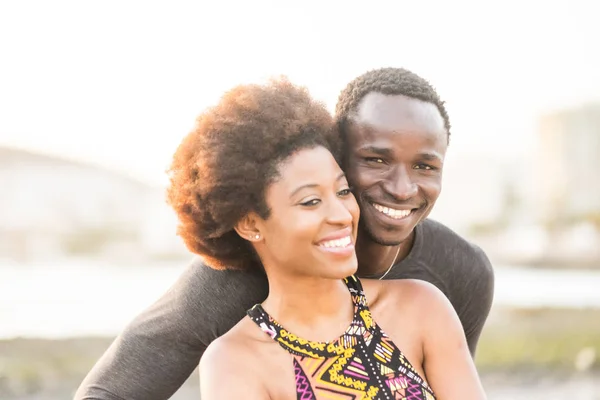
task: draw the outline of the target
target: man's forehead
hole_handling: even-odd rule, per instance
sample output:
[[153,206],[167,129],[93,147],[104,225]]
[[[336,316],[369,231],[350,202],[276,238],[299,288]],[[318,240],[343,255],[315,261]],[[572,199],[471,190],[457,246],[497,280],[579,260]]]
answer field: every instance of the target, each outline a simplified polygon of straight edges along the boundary
[[374,128],[392,131],[420,131],[425,130],[433,132],[445,131],[444,122],[440,112],[434,104],[402,95],[388,95],[376,92],[371,92],[363,97],[352,117],[353,122]]

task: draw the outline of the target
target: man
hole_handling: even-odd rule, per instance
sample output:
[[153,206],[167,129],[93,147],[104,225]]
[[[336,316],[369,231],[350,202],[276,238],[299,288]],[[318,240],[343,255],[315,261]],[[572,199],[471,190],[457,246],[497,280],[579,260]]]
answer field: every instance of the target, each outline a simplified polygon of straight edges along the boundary
[[[360,228],[356,247],[359,264],[359,276],[386,279],[414,278],[432,282],[448,297],[461,320],[471,352],[475,353],[477,342],[491,306],[493,295],[493,271],[488,259],[483,252],[440,223],[426,219],[440,194],[443,165],[450,134],[450,123],[443,103],[427,81],[407,70],[394,68],[385,68],[368,72],[352,81],[341,94],[336,109],[336,118],[345,143],[344,168],[361,210]],[[240,320],[251,306],[262,301],[267,295],[267,278],[259,272],[214,271],[196,260],[160,300],[135,319],[115,341],[82,383],[75,399],[167,399],[180,387],[196,367],[206,347]],[[423,310],[423,318],[427,318],[427,310]]]

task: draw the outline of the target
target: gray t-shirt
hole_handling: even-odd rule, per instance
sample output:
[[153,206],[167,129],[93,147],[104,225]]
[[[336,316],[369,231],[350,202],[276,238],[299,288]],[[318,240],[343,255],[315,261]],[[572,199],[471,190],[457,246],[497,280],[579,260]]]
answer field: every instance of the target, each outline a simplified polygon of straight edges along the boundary
[[[105,400],[150,400],[167,399],[180,387],[194,370],[207,346],[215,339],[226,332],[244,317],[246,310],[265,299],[268,291],[266,276],[261,272],[215,271],[205,266],[197,258],[166,294],[134,320],[116,339],[85,379],[75,396],[76,400],[100,399]],[[492,267],[484,252],[440,223],[427,219],[417,226],[414,245],[407,257],[395,265],[385,279],[413,278],[427,281],[437,286],[450,300],[461,320],[472,354],[492,305],[494,280]]]

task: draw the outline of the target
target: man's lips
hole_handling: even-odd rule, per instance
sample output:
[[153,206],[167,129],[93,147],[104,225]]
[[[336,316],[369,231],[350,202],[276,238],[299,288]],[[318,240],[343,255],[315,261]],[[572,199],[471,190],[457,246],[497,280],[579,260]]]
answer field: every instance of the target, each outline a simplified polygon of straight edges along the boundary
[[390,218],[397,220],[401,220],[406,218],[410,216],[410,215],[420,207],[416,207],[400,206],[392,207],[378,203],[370,201],[369,203],[379,212]]

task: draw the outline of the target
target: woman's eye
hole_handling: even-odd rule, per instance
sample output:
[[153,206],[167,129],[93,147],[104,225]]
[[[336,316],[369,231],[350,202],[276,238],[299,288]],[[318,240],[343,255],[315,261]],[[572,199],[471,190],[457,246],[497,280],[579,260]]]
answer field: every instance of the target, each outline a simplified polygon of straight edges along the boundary
[[313,206],[317,205],[320,201],[319,199],[312,199],[307,201],[299,204],[301,204],[303,206]]
[[338,196],[344,197],[349,195],[353,192],[351,192],[351,188],[346,188],[348,189],[344,189],[338,192]]

